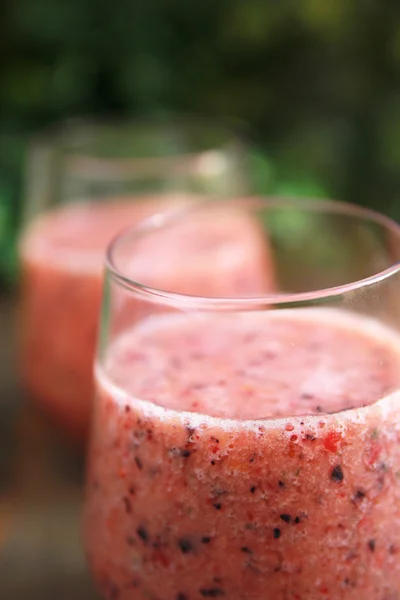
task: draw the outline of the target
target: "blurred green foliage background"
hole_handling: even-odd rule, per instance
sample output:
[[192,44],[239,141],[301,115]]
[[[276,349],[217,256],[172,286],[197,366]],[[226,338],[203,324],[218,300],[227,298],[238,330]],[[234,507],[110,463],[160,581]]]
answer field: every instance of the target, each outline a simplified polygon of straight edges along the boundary
[[0,252],[4,263],[18,220],[19,205],[22,200],[21,171],[29,135],[49,123],[66,117],[109,113],[146,115],[178,110],[227,117],[239,117],[250,123],[250,138],[263,149],[273,176],[268,189],[263,189],[263,167],[258,163],[257,179],[261,191],[288,193],[322,193],[376,208],[400,219],[400,49],[400,1],[390,0],[192,0],[3,0],[0,33]]

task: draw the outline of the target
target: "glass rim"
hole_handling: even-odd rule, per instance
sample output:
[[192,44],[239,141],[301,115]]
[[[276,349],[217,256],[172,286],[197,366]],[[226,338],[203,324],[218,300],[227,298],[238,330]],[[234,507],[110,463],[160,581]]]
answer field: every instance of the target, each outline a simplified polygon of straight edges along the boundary
[[[96,118],[83,116],[59,121],[51,125],[32,138],[31,145],[33,152],[39,148],[62,155],[67,162],[67,167],[69,172],[85,179],[95,176],[97,179],[132,178],[135,172],[152,174],[160,169],[183,171],[192,169],[202,159],[212,163],[222,153],[240,152],[247,138],[247,124],[239,119],[231,119],[185,113],[171,113],[170,116],[149,117],[119,116],[112,115]],[[143,135],[154,136],[161,141],[171,135],[178,138],[183,136],[188,138],[189,146],[180,152],[163,155],[141,153],[130,156],[109,156],[96,152],[96,146],[101,139],[110,135],[116,138],[129,135],[134,139]],[[209,141],[207,136],[213,136]]]
[[33,142],[48,144],[58,143],[58,147],[61,151],[72,152],[81,151],[82,147],[77,141],[85,138],[89,134],[91,140],[110,132],[114,135],[126,134],[133,126],[140,133],[146,132],[153,133],[182,132],[194,133],[200,137],[204,134],[212,134],[220,137],[220,142],[223,146],[228,142],[236,141],[247,135],[248,127],[246,122],[237,118],[220,118],[216,116],[182,112],[173,113],[157,116],[143,116],[125,115],[119,116],[111,114],[100,117],[86,116],[74,117],[57,121],[43,129],[32,137]]
[[224,204],[248,206],[253,202],[266,208],[292,207],[309,212],[353,216],[380,226],[395,235],[400,240],[400,225],[391,218],[374,210],[343,201],[323,199],[286,198],[275,196],[252,196],[245,198],[224,198],[217,201],[210,199],[193,202],[186,206],[161,212],[143,220],[136,226],[126,228],[115,236],[108,245],[105,256],[105,264],[106,274],[120,286],[142,298],[172,307],[194,309],[206,311],[239,311],[263,309],[276,306],[297,305],[338,297],[381,282],[400,272],[400,260],[388,267],[368,277],[331,287],[298,293],[274,292],[259,296],[239,297],[214,297],[184,294],[147,285],[139,282],[126,275],[118,268],[114,256],[119,244],[129,239],[134,241],[142,236],[164,228],[186,214],[207,206],[216,207]]

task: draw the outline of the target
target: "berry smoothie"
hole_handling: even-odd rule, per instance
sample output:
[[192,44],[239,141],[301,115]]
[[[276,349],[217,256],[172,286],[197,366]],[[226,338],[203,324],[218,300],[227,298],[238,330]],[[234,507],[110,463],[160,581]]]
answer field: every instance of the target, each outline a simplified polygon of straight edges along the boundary
[[400,358],[400,336],[374,320],[337,309],[317,308],[246,313],[189,315],[167,314],[150,316],[112,342],[101,366],[97,365],[97,397],[89,459],[85,533],[89,563],[103,597],[108,600],[200,600],[204,598],[243,600],[394,600],[400,598]]
[[[29,226],[23,237],[20,250],[22,267],[21,337],[21,358],[23,383],[31,396],[70,431],[80,436],[86,431],[93,394],[93,365],[102,292],[102,277],[105,249],[109,241],[119,230],[126,228],[155,213],[180,206],[188,202],[189,198],[163,196],[153,199],[149,198],[98,203],[75,203],[52,211],[40,217]],[[245,215],[221,209],[212,223],[206,217],[194,228],[184,221],[168,235],[168,231],[163,232],[166,249],[160,252],[158,243],[148,240],[137,248],[135,255],[126,257],[129,262],[127,269],[131,275],[143,278],[143,272],[154,287],[173,287],[182,293],[191,293],[209,295],[243,295],[264,293],[270,289],[271,275],[268,251],[264,238],[255,221]],[[136,307],[130,303],[128,316],[131,320]],[[195,249],[197,257],[195,261],[189,259]],[[217,247],[219,258],[215,259]]]

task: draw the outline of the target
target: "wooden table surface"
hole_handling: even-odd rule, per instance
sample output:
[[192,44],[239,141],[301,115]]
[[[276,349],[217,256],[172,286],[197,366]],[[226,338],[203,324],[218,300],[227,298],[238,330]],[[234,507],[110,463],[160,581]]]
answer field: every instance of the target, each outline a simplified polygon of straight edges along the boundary
[[14,304],[11,298],[0,297],[0,567],[0,600],[99,600],[86,569],[80,537],[80,519],[82,499],[82,455],[61,439],[58,432],[24,398],[18,387],[15,364],[15,333]]

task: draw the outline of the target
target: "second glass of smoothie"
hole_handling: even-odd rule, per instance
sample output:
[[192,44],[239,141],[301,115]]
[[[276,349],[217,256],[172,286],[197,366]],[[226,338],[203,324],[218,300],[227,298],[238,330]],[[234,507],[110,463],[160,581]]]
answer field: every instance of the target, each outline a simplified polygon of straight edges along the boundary
[[[108,242],[120,230],[133,225],[147,216],[191,202],[198,197],[220,197],[243,189],[242,152],[238,143],[228,132],[212,124],[178,118],[168,123],[143,123],[79,124],[64,128],[35,145],[29,162],[25,219],[26,223],[20,243],[20,254],[22,270],[21,299],[21,370],[23,385],[33,399],[69,431],[81,437],[86,431],[93,392],[92,366],[95,348],[102,289],[103,255]],[[144,271],[152,271],[154,262],[158,278],[153,283],[161,287],[180,280],[189,294],[192,284],[185,255],[195,249],[198,262],[202,262],[201,276],[204,295],[229,294],[237,288],[250,293],[263,291],[269,283],[258,269],[262,245],[251,221],[245,222],[234,217],[228,219],[220,212],[217,220],[212,223],[204,222],[202,231],[194,236],[181,232],[165,241],[168,250],[152,247],[135,257]],[[219,264],[209,259],[217,235],[225,235],[227,250],[223,259],[230,261],[231,278],[222,277]],[[173,271],[166,265],[168,252],[174,259]]]
[[[398,304],[400,277],[400,227],[383,216],[345,204],[252,199],[246,202],[232,201],[220,205],[200,204],[145,223],[119,236],[109,248],[96,370],[96,397],[89,452],[84,525],[87,556],[95,580],[104,600],[199,600],[210,598],[242,600],[396,600],[400,594],[400,322]],[[274,293],[219,292],[215,297],[195,285],[188,292],[174,286],[154,287],[152,275],[131,258],[156,245],[178,268],[180,257],[169,253],[167,240],[185,229],[201,236],[202,222],[217,222],[220,209],[247,226],[251,222],[264,242],[264,252],[252,253],[260,274],[265,268],[265,249],[272,246],[276,288]],[[225,235],[221,235],[209,258],[214,265],[224,254]],[[196,272],[199,268],[195,244],[183,259]],[[230,260],[222,277],[231,278]],[[181,271],[189,278],[190,269]]]

